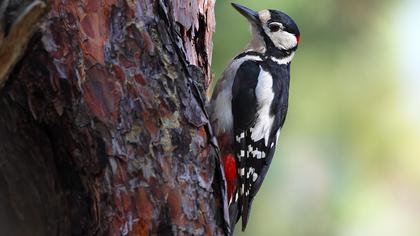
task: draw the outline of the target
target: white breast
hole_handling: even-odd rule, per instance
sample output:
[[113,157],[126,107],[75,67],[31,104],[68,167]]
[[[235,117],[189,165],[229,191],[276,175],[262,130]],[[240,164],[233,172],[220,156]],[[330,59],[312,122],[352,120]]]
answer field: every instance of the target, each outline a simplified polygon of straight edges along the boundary
[[240,65],[245,61],[251,60],[258,61],[262,61],[261,57],[253,55],[248,55],[238,59],[232,60],[228,66],[223,73],[216,86],[211,101],[211,119],[216,135],[218,135],[229,132],[233,132],[233,120],[231,103],[232,101],[232,88],[234,80],[234,77]]

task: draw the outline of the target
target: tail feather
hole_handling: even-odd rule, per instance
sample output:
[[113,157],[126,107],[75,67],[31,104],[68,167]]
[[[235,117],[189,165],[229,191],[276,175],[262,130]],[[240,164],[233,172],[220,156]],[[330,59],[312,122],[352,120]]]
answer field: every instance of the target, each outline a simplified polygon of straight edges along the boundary
[[248,221],[250,215],[252,202],[252,198],[249,198],[245,200],[242,211],[242,231],[245,231]]
[[236,200],[234,203],[233,201],[229,207],[230,221],[230,231],[232,235],[233,235],[236,224],[239,219],[240,215],[239,212],[238,203]]
[[[229,206],[230,225],[230,229],[232,234],[234,233],[235,226],[238,221],[242,216],[242,231],[245,231],[249,218],[251,210],[252,200],[254,199],[250,198],[245,198],[245,196],[244,195],[243,199],[238,198],[238,201],[233,200]],[[238,190],[234,193],[233,197],[236,197],[235,196],[239,190]]]

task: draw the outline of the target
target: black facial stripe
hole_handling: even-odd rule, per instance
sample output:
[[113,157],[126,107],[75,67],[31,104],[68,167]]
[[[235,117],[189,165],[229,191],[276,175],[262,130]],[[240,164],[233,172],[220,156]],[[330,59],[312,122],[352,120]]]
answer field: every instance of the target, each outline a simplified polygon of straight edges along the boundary
[[277,51],[272,51],[275,49],[271,49],[271,51],[264,54],[254,51],[249,51],[243,52],[236,56],[234,59],[235,60],[242,58],[246,56],[255,56],[259,57],[263,60],[265,61],[271,57],[278,58],[276,59],[281,59],[291,55],[292,52],[296,51],[297,47],[297,46],[289,50],[279,50],[276,48]]

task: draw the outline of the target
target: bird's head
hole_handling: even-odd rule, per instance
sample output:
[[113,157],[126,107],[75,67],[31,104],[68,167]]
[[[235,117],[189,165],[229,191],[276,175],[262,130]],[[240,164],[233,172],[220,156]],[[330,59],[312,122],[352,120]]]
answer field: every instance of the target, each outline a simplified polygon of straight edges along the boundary
[[252,39],[247,49],[258,51],[264,53],[274,53],[279,52],[285,56],[289,55],[297,49],[300,39],[300,33],[296,24],[289,16],[282,12],[277,10],[264,10],[257,12],[238,4],[232,3],[232,6],[248,19],[251,25],[252,33]]

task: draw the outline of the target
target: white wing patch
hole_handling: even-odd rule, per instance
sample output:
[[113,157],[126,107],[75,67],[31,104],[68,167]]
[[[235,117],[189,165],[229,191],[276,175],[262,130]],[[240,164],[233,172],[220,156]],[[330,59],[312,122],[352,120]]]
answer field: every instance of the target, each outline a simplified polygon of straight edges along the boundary
[[252,154],[254,158],[259,159],[265,158],[265,152],[263,151],[258,150],[258,148],[256,148],[249,153]]
[[255,169],[252,167],[251,166],[248,170],[247,175],[246,173],[246,177],[247,179],[251,177],[250,176],[255,172]]
[[244,176],[245,172],[245,168],[241,168],[239,172],[240,176]]
[[258,176],[258,174],[257,173],[253,173],[252,178],[253,176],[253,182],[255,182],[257,180]]
[[244,137],[245,139],[245,132],[241,132],[241,134],[236,136],[236,140],[239,144]]
[[257,98],[258,110],[257,112],[259,116],[256,121],[255,126],[250,129],[251,133],[251,139],[256,142],[264,138],[265,144],[268,147],[268,141],[274,119],[274,116],[270,116],[270,109],[272,101],[274,97],[274,93],[272,89],[273,81],[272,75],[261,68],[260,73],[258,79],[258,83],[255,90],[256,98]]

